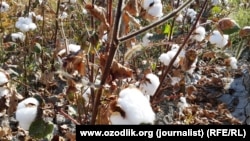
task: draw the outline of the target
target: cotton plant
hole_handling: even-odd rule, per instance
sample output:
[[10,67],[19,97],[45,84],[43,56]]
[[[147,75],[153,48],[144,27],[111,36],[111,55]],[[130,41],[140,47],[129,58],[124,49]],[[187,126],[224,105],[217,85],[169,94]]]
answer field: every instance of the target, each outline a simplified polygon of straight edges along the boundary
[[10,6],[9,5],[9,4],[4,1],[3,1],[1,2],[0,3],[0,13],[2,13],[8,11]]
[[16,119],[19,123],[19,126],[25,130],[29,130],[29,128],[33,121],[36,119],[38,111],[39,102],[36,98],[32,97],[28,97],[30,98],[27,98],[18,103],[17,108],[15,115]]
[[23,32],[27,32],[33,30],[35,30],[37,27],[35,23],[33,23],[32,18],[28,17],[19,17],[17,23],[16,21],[15,27],[19,29],[19,30]]
[[231,57],[225,59],[225,62],[226,66],[231,68],[232,69],[238,69],[238,67],[237,62],[238,62],[236,58],[236,57],[231,56]]
[[195,20],[197,15],[197,13],[194,9],[190,8],[187,8],[186,13],[187,17],[189,17],[191,21],[192,24]]
[[33,17],[37,20],[35,21],[42,21],[43,19],[44,18],[40,15],[36,15],[35,12],[29,12],[28,17],[32,19]]
[[200,42],[204,40],[206,36],[206,31],[204,27],[202,26],[198,26],[195,30],[192,36],[190,37],[196,41]]
[[[68,51],[74,53],[78,52],[81,48],[81,46],[79,45],[73,44],[69,44],[68,47]],[[61,50],[58,52],[58,55],[61,56],[66,53],[66,49],[65,48]]]
[[152,73],[149,73],[145,75],[145,80],[143,80],[139,87],[139,88],[146,97],[150,100],[150,96],[153,96],[157,89],[160,83],[159,78],[158,76]]
[[130,86],[126,88],[121,90],[119,94],[119,96],[117,100],[117,105],[125,114],[126,115],[122,115],[119,111],[115,111],[111,113],[110,120],[111,124],[114,125],[121,125],[128,124],[132,125],[145,124],[154,124],[155,118],[155,114],[153,110],[149,101],[139,89],[133,86]]
[[162,8],[163,10],[163,8],[161,0],[144,0],[142,6],[148,13],[149,14],[152,16],[157,17],[159,18],[163,16]]
[[67,18],[68,17],[68,13],[64,11],[59,15],[59,19],[61,19],[62,20]]
[[[179,45],[176,44],[172,45],[172,46],[171,50],[166,53],[162,53],[159,57],[160,58],[158,58],[160,62],[164,64],[166,66],[168,66],[169,65],[171,60],[173,59],[177,52],[179,48]],[[173,66],[176,67],[178,67],[179,66],[180,56],[177,56],[177,57],[174,62]]]
[[210,36],[209,35],[208,41],[212,44],[219,48],[223,48],[224,47],[228,44],[229,36],[230,35],[223,34],[217,30],[214,30]]
[[17,33],[11,33],[11,38],[13,42],[18,42],[16,41],[24,42],[25,41],[25,37],[26,37],[24,33],[20,32],[15,32]]

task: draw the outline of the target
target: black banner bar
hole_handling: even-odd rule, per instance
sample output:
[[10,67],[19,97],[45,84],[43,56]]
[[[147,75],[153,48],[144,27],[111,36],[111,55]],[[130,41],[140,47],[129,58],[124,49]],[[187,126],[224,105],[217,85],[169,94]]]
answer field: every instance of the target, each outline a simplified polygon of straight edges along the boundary
[[77,125],[76,128],[76,139],[80,141],[81,140],[87,137],[92,138],[100,137],[103,139],[108,137],[111,138],[136,138],[146,140],[156,139],[159,140],[165,140],[171,138],[187,138],[185,137],[200,139],[210,139],[227,138],[231,138],[243,140],[250,140],[250,126],[244,125]]

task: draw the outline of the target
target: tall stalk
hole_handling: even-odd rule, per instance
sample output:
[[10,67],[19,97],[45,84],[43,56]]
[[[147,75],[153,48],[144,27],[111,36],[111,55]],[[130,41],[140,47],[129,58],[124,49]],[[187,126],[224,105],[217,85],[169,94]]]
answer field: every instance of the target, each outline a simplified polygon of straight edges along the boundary
[[[105,83],[107,78],[108,78],[110,71],[111,66],[117,49],[119,45],[118,38],[118,34],[120,22],[121,14],[122,14],[122,10],[123,0],[119,0],[117,7],[115,20],[112,33],[111,44],[109,52],[109,54],[102,77],[100,85],[103,86]],[[92,119],[91,124],[95,124],[96,118],[98,113],[98,109],[100,102],[100,100],[102,93],[103,88],[101,87],[100,87],[97,92],[94,103],[94,106],[92,114]]]

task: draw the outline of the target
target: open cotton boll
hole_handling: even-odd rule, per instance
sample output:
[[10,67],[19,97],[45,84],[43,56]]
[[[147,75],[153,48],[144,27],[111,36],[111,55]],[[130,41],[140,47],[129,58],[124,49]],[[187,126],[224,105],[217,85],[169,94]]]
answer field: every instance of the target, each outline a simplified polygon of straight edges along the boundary
[[155,119],[155,114],[152,109],[151,105],[149,101],[138,88],[131,86],[129,87],[124,89],[120,91],[119,96],[117,100],[117,104],[125,113],[125,117],[122,117],[121,114],[117,114],[117,112],[114,112],[110,117],[111,124],[144,124],[142,123],[149,124],[153,124]]
[[197,14],[197,13],[194,9],[190,8],[188,8],[186,12],[186,14],[191,20],[192,23],[195,19]]
[[23,32],[27,32],[31,30],[33,30],[37,28],[36,24],[32,22],[32,19],[28,17],[19,17],[18,20],[15,25],[16,27],[17,28]]
[[[170,62],[176,54],[177,52],[177,50],[171,50],[166,53],[162,53],[159,58],[159,61],[165,65],[166,66],[168,66]],[[177,57],[174,62],[173,66],[178,67],[179,65],[180,58],[178,57]]]
[[29,130],[29,128],[31,124],[35,119],[37,115],[38,111],[39,101],[36,99],[32,97],[29,97],[18,103],[16,113],[15,112],[16,119],[19,123],[19,126],[25,130]]
[[7,95],[10,94],[10,89],[6,87],[0,87],[0,99],[5,96],[9,96]]
[[67,12],[63,12],[59,15],[59,19],[63,19],[62,20],[67,18],[68,16]]
[[194,32],[194,34],[190,37],[197,41],[200,42],[204,40],[205,38],[206,32],[204,27],[200,26],[199,27],[198,26]]
[[145,80],[144,82],[140,84],[140,87],[139,87],[143,94],[147,96],[149,98],[151,96],[153,96],[158,87],[160,83],[159,78],[158,76],[152,73],[148,73],[147,75],[146,73]]
[[150,5],[154,4],[154,0],[143,0],[143,2],[142,6],[144,9],[148,9],[150,6]]
[[196,67],[196,64],[198,60],[198,58],[195,59],[195,60],[191,65],[190,69],[189,69],[186,71],[187,73],[192,75]]
[[1,2],[0,3],[0,11],[1,13],[4,12],[8,11],[9,7],[9,3],[8,5],[7,3],[3,1]]
[[148,46],[150,42],[149,37],[152,37],[154,35],[151,33],[147,33],[143,36],[142,41],[142,45],[144,46]]
[[155,3],[153,6],[148,9],[148,13],[152,16],[157,17],[159,18],[163,16],[162,9],[163,5],[162,7],[162,3]]
[[209,41],[210,43],[215,45],[217,47],[222,48],[227,45],[229,37],[229,35],[222,35],[218,30],[214,30],[211,35],[210,34]]
[[18,41],[24,42],[26,36],[21,32],[16,32],[18,33],[11,33],[12,42],[13,41],[15,42]]
[[237,69],[238,68],[237,63],[237,59],[235,57],[231,57],[229,58],[230,62],[230,65],[232,69]]
[[9,79],[9,75],[4,72],[5,71],[0,71],[0,85],[4,85],[4,84],[8,83]]
[[176,19],[177,22],[181,23],[183,20],[183,15],[182,14],[178,14],[177,18]]
[[[75,53],[79,51],[81,48],[81,46],[79,45],[73,44],[69,44],[68,47],[69,52]],[[63,49],[59,51],[58,54],[59,55],[61,56],[62,55],[65,53],[66,53],[66,49]]]

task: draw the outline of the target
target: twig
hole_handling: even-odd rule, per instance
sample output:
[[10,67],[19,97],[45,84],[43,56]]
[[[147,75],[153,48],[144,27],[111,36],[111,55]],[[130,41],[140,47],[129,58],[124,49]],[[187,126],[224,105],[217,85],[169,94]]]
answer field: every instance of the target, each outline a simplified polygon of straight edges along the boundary
[[[103,86],[105,84],[106,80],[108,77],[110,72],[110,68],[117,49],[118,47],[119,42],[118,41],[118,32],[120,23],[120,19],[122,11],[123,0],[119,0],[116,12],[115,22],[113,28],[112,36],[111,41],[111,47],[110,47],[108,59],[107,59],[105,67],[101,81],[100,85]],[[103,89],[102,87],[98,89],[95,99],[93,109],[92,115],[92,119],[91,124],[95,124],[96,119],[98,111],[98,108],[100,103],[100,99],[102,94],[102,89]]]
[[64,116],[65,117],[69,119],[74,123],[77,125],[80,125],[80,123],[73,118],[62,110],[60,107],[58,110],[58,112]]
[[177,13],[178,13],[185,8],[195,0],[190,0],[186,2],[182,5],[176,9],[172,11],[172,12],[167,15],[163,17],[159,20],[147,26],[146,26],[143,28],[137,31],[131,33],[123,37],[119,38],[118,39],[119,42],[123,42],[132,38],[142,33],[146,32],[146,31],[151,29],[164,23],[171,18],[177,15]]
[[205,10],[208,2],[207,1],[209,0],[205,0],[205,1],[201,10],[199,13],[198,17],[197,18],[190,31],[186,37],[183,43],[179,49],[176,54],[170,62],[166,70],[163,75],[163,77],[162,77],[159,85],[154,95],[151,100],[151,103],[154,104],[157,97],[158,98],[160,96],[162,88],[161,90],[161,88],[163,84],[163,83],[165,80],[165,78],[168,74],[173,65],[173,64],[175,61],[177,57],[180,53],[181,51],[184,47],[188,41],[190,37],[196,28],[197,25],[200,19],[200,18]]

